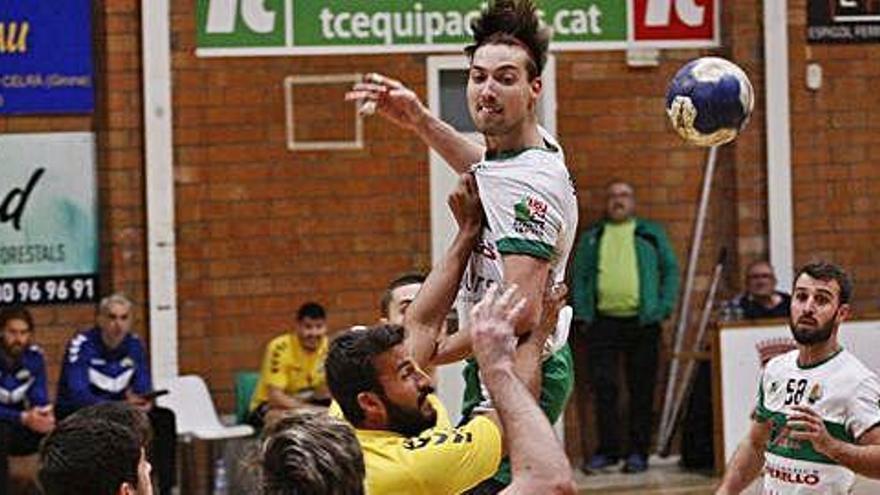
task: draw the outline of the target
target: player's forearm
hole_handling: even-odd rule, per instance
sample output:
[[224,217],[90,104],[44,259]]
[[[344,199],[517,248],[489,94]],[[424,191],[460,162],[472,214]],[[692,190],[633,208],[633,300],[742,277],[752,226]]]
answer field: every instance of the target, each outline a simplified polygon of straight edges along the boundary
[[431,364],[435,366],[456,362],[469,357],[472,353],[472,341],[469,328],[461,328],[455,333],[440,340],[435,354],[431,360]]
[[428,146],[434,150],[458,173],[466,173],[472,164],[481,161],[485,150],[483,146],[466,137],[450,125],[432,114],[429,114],[416,125],[416,133]]
[[876,479],[880,478],[880,445],[860,445],[844,442],[838,440],[833,443],[831,448],[826,453],[826,455],[840,464],[863,476]]
[[267,402],[272,409],[296,409],[307,404],[303,401],[289,395],[278,389],[275,389],[270,387],[270,388],[267,398]]
[[407,344],[414,360],[421,366],[426,366],[434,355],[439,332],[454,302],[458,287],[469,257],[479,235],[479,226],[469,226],[459,230],[450,247],[441,259],[434,267],[421,287],[417,296],[407,309],[404,324],[408,331]]
[[543,342],[540,343],[529,337],[526,341],[519,345],[517,349],[514,362],[516,375],[526,387],[532,397],[537,400],[540,396],[542,381],[542,366]]
[[747,440],[740,444],[735,453],[731,461],[726,468],[722,482],[717,491],[716,495],[738,494],[747,488],[752,482],[756,478],[760,475],[764,462],[762,451],[757,448]]
[[530,486],[530,493],[571,493],[571,468],[550,424],[536,402],[513,370],[508,368],[482,370],[483,379],[493,398],[493,402],[500,418],[511,463],[513,478],[520,486]]

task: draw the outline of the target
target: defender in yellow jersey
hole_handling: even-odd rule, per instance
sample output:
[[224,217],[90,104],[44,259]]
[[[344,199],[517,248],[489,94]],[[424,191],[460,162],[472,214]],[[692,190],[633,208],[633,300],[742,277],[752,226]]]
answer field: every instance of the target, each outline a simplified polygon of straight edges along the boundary
[[433,392],[429,378],[414,362],[404,346],[404,329],[398,325],[378,325],[365,330],[349,331],[341,335],[332,343],[327,362],[327,378],[329,387],[344,416],[354,427],[363,452],[367,475],[366,484],[368,494],[456,494],[467,490],[494,473],[501,459],[502,451],[501,434],[497,424],[483,416],[458,429],[451,428],[444,409],[436,409],[429,398]]
[[326,406],[329,402],[329,393],[327,392],[324,368],[328,345],[325,309],[316,303],[306,303],[298,309],[295,331],[274,338],[267,346],[263,360],[259,382],[250,403],[250,412],[248,422],[258,428],[262,427],[266,415],[273,411],[283,411],[313,406]]
[[[495,474],[502,457],[502,425],[510,433],[509,442],[515,482],[510,488],[515,493],[572,494],[571,469],[549,423],[541,412],[525,382],[532,382],[540,370],[540,357],[552,324],[532,333],[516,352],[513,323],[525,306],[524,300],[514,298],[515,286],[497,298],[494,287],[473,311],[475,356],[484,370],[486,387],[495,400],[497,410],[488,410],[458,428],[451,428],[444,409],[433,407],[432,390],[428,376],[417,367],[404,341],[404,328],[397,325],[378,325],[365,330],[350,330],[332,342],[327,361],[328,384],[346,419],[353,425],[364,456],[366,493],[381,494],[450,495],[465,492]],[[514,353],[520,362],[514,372]]]

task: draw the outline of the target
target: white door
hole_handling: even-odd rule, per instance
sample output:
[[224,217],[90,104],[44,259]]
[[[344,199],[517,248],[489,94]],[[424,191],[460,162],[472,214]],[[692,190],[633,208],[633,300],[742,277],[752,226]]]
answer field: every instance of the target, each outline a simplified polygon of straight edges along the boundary
[[[476,132],[467,108],[466,91],[468,62],[464,55],[429,56],[427,62],[428,103],[431,112],[478,142],[483,142],[482,135]],[[455,221],[446,204],[446,198],[457,182],[457,176],[450,166],[435,151],[430,151],[430,185],[432,261],[436,262],[448,247],[457,229]],[[464,386],[462,376],[463,362],[439,367],[437,393],[447,408],[454,425],[459,420]],[[556,111],[555,58],[550,55],[543,73],[543,93],[537,109],[539,122],[553,136],[556,132]]]

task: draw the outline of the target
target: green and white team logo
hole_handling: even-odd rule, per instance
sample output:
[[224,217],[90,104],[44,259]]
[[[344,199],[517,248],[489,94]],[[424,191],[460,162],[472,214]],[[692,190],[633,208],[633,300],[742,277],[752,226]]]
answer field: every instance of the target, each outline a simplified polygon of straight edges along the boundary
[[540,235],[544,233],[546,224],[547,204],[539,199],[532,197],[523,197],[514,207],[514,230],[518,233]]

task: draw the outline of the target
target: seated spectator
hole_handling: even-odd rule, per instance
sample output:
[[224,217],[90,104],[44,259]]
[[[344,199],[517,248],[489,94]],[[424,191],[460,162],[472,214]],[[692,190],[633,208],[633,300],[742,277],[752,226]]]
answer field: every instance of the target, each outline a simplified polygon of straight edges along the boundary
[[63,418],[82,408],[103,402],[124,401],[142,410],[147,414],[154,433],[154,441],[150,461],[156,468],[159,480],[159,494],[168,495],[176,483],[176,421],[172,411],[155,406],[152,396],[153,389],[146,352],[140,339],[131,332],[133,321],[131,301],[121,294],[115,294],[105,298],[100,302],[97,326],[76,334],[67,345],[58,386],[57,409],[59,417]]
[[84,417],[71,417],[61,423],[43,442],[40,448],[38,479],[44,495],[153,495],[150,481],[151,465],[147,461],[137,433],[124,425],[107,419]]
[[750,263],[746,271],[745,293],[734,299],[732,303],[733,308],[736,313],[735,318],[754,319],[761,319],[784,318],[788,317],[791,298],[789,294],[776,290],[777,280],[772,265],[766,261],[761,260]]
[[310,411],[299,411],[283,417],[266,429],[261,449],[261,463],[263,470],[263,495],[327,494],[332,495],[362,495],[364,491],[365,465],[360,446],[350,425],[343,421],[320,412]]
[[323,307],[316,303],[311,302],[303,305],[298,309],[296,324],[292,332],[288,332],[275,338],[267,345],[261,369],[260,379],[251,401],[248,423],[259,429],[263,427],[268,415],[275,416],[282,412],[304,408],[323,407],[329,405],[330,401],[324,374],[324,364],[328,347],[326,313]]
[[46,386],[46,371],[42,351],[32,341],[34,326],[33,318],[27,309],[13,306],[4,308],[0,312],[0,390],[0,494],[8,493],[9,475],[8,457],[12,455],[27,455],[36,453],[42,436],[54,429],[55,421],[52,406],[48,404],[48,396]]

